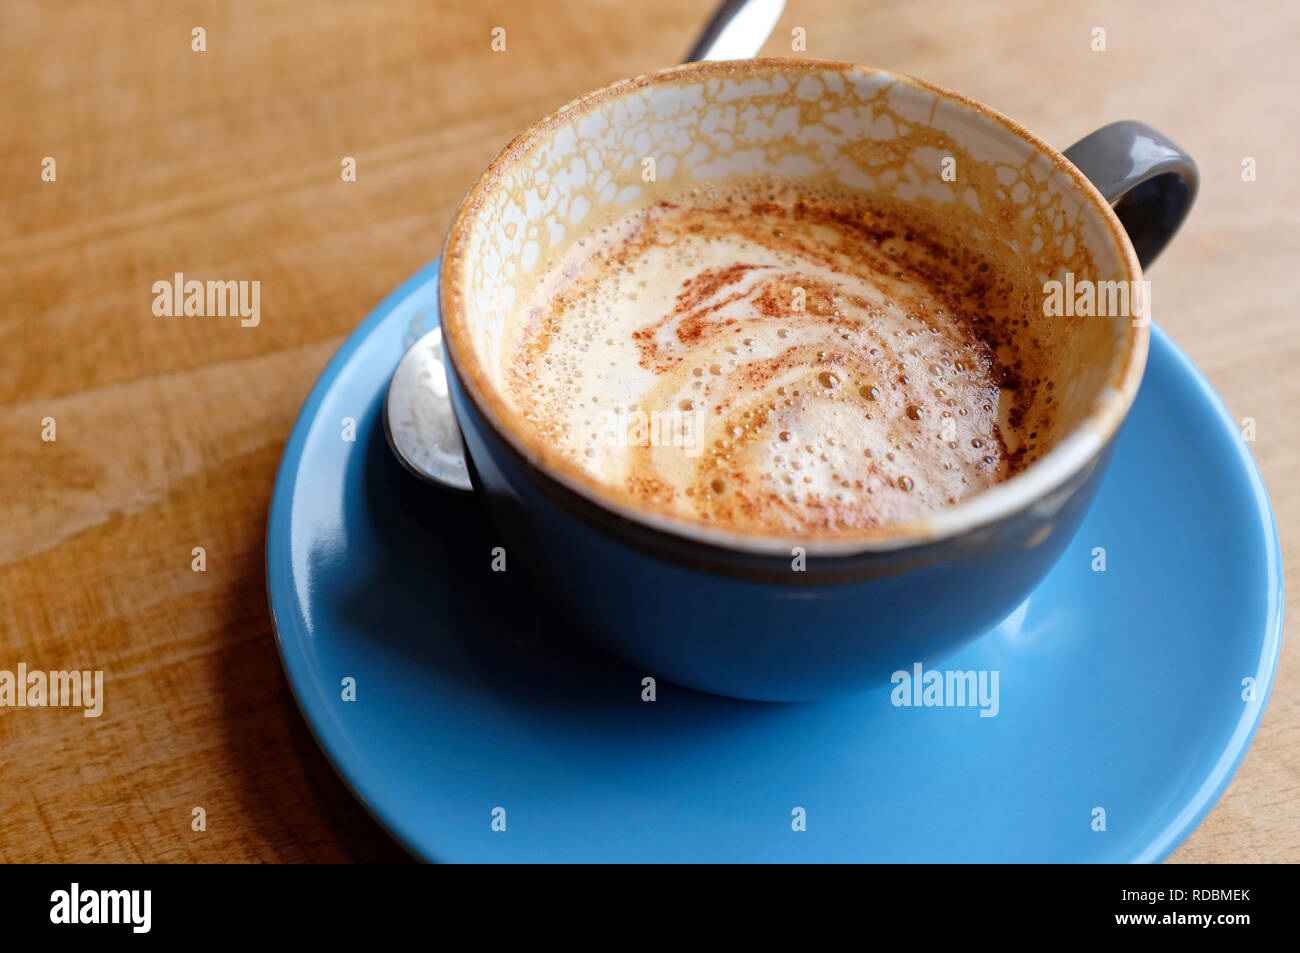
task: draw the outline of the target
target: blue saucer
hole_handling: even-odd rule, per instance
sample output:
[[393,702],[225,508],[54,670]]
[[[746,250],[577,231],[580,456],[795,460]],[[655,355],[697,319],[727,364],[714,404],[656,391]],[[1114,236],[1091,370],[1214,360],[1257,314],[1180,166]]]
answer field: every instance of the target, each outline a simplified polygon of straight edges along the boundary
[[[1279,543],[1264,485],[1236,426],[1206,380],[1161,330],[1154,330],[1148,373],[1101,493],[1060,563],[1012,617],[942,668],[999,672],[999,712],[990,718],[969,707],[894,707],[889,688],[829,703],[785,705],[730,701],[658,683],[657,701],[642,702],[641,673],[571,641],[520,567],[490,571],[494,535],[469,498],[441,494],[411,478],[389,454],[379,413],[389,377],[406,347],[436,324],[436,261],[400,287],[346,341],[310,394],[289,439],[276,483],[268,526],[267,571],[271,609],[287,676],[309,725],[346,783],[391,834],[422,859],[454,861],[1158,861],[1184,840],[1224,791],[1250,743],[1266,705],[1279,654],[1283,602]],[[1093,572],[1095,547],[1105,548],[1106,572]],[[343,701],[345,678],[355,679],[355,701]],[[343,439],[348,416],[356,420],[354,443]],[[807,830],[791,829],[801,807]]]

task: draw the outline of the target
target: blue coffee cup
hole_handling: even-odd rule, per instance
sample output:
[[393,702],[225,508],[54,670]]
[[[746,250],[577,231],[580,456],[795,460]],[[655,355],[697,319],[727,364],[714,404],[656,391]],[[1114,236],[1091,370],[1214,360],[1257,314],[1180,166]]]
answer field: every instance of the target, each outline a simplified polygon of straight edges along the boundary
[[[649,676],[724,696],[771,701],[812,700],[887,685],[895,671],[933,665],[998,624],[1020,605],[1059,558],[1092,501],[1142,377],[1148,347],[1150,294],[1141,273],[1179,227],[1196,193],[1196,165],[1177,145],[1138,122],[1115,123],[1060,154],[1012,121],[960,95],[899,74],[843,63],[790,58],[687,64],[628,80],[584,96],[530,127],[500,153],[469,192],[453,221],[440,268],[440,309],[450,394],[468,456],[474,490],[498,527],[514,568],[523,568],[562,607],[563,619]],[[628,501],[544,439],[512,403],[503,381],[503,358],[518,334],[518,303],[582,233],[581,224],[597,208],[632,208],[656,195],[643,174],[647,154],[675,188],[732,175],[819,176],[916,204],[969,230],[975,243],[1000,243],[1044,282],[1044,337],[1050,341],[1056,424],[1047,451],[1015,476],[951,506],[856,536],[759,535],[706,525]],[[1084,286],[1111,300],[1110,314],[1052,313],[1048,298],[1070,307]]]

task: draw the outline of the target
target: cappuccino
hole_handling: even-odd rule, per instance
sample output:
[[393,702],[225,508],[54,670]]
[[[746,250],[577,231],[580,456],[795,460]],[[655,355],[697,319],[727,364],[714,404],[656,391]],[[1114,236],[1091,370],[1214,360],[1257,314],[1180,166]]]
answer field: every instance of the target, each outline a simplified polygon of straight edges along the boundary
[[938,218],[909,204],[836,186],[750,180],[687,189],[598,224],[549,268],[524,308],[517,346],[507,358],[507,390],[523,417],[555,448],[631,505],[739,532],[815,536],[843,535],[906,521],[962,500],[1016,473],[1039,455],[1038,434],[1020,431],[1044,379],[1035,371],[1031,316],[1041,309],[1041,283],[966,238],[950,234]]

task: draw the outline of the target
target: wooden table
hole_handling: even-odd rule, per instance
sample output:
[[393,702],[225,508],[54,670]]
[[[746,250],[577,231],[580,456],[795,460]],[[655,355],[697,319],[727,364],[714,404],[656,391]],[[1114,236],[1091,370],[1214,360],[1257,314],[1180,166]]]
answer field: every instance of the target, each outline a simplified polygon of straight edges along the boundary
[[[103,668],[110,682],[102,719],[66,709],[0,709],[0,861],[388,861],[405,857],[352,799],[315,746],[288,692],[273,640],[262,573],[265,521],[276,465],[310,384],[345,336],[390,289],[437,254],[454,205],[493,154],[528,122],[593,87],[679,59],[703,21],[694,0],[564,2],[443,0],[359,4],[321,0],[262,3],[1,0],[0,10],[0,667]],[[1295,309],[1300,299],[1300,184],[1293,62],[1300,53],[1300,6],[1280,0],[1233,8],[1214,2],[1119,3],[792,0],[765,53],[789,53],[792,28],[805,28],[808,54],[896,68],[959,89],[1011,115],[1061,147],[1111,119],[1142,118],[1181,142],[1201,161],[1203,191],[1189,226],[1152,272],[1156,316],[1206,372],[1236,416],[1256,419],[1255,453],[1273,495],[1288,565],[1300,563],[1300,373]],[[1177,861],[1300,861],[1300,657],[1285,651],[1269,708],[1253,747],[1226,796],[1174,857]],[[191,277],[261,281],[261,324],[243,329],[237,320],[155,317],[152,284],[179,271]],[[1242,182],[1242,157],[1257,160],[1257,182]],[[356,158],[356,182],[341,180],[342,157]],[[191,830],[193,807],[206,809],[206,832]],[[492,52],[491,33],[506,28],[506,52]],[[1106,29],[1107,51],[1092,51],[1094,27]],[[43,157],[55,158],[56,181],[42,181]],[[56,442],[41,440],[45,417],[56,419]],[[192,50],[192,28],[204,27],[206,51]],[[193,548],[202,546],[207,571],[192,572]]]

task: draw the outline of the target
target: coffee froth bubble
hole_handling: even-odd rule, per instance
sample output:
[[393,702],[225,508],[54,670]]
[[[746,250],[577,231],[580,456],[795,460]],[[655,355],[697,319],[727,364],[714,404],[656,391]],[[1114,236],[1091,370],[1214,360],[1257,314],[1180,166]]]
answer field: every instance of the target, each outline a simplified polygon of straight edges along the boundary
[[1020,471],[1041,451],[1018,427],[1042,383],[1032,364],[1037,349],[1026,317],[1041,297],[1032,279],[987,251],[949,235],[934,215],[904,203],[831,186],[763,181],[686,189],[595,227],[557,261],[524,308],[516,347],[507,360],[507,388],[512,401],[547,442],[632,505],[739,532],[834,536],[901,522],[956,503]]

